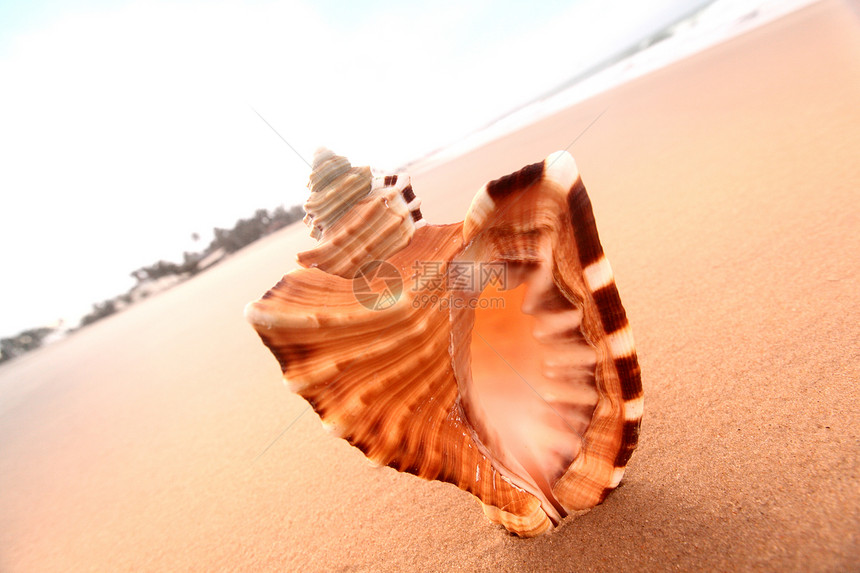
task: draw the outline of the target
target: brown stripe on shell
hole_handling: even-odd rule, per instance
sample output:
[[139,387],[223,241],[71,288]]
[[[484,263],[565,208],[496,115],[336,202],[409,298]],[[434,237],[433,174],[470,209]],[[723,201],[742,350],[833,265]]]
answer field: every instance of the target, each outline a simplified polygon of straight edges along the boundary
[[487,192],[491,198],[495,201],[502,199],[511,193],[528,187],[536,183],[542,178],[544,171],[544,161],[539,163],[531,164],[516,172],[487,183]]
[[623,308],[617,288],[614,281],[592,293],[599,310],[604,329],[607,334],[611,334],[619,330],[628,324],[625,310]]
[[621,445],[615,460],[614,464],[616,468],[622,468],[626,466],[631,456],[637,445],[641,421],[637,420],[634,421],[626,421],[623,428]]
[[615,365],[622,383],[622,398],[626,401],[628,401],[642,396],[642,390],[640,368],[636,354],[615,358]]
[[401,191],[401,195],[409,208],[414,222],[417,223],[423,219],[423,215],[420,209],[420,202],[412,203],[417,199],[411,184],[409,184]]
[[572,188],[568,191],[568,203],[572,225],[574,232],[581,265],[583,269],[600,260],[603,255],[603,250],[598,236],[591,203],[582,180],[578,177]]

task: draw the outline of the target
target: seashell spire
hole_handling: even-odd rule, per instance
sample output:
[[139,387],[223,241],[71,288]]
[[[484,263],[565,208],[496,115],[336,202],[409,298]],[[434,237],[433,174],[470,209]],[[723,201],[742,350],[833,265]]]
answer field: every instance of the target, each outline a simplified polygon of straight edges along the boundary
[[304,206],[306,214],[304,221],[311,229],[311,237],[320,240],[326,231],[335,225],[340,218],[354,205],[370,193],[372,184],[372,175],[369,167],[353,168],[345,157],[338,156],[326,148],[320,148],[315,153],[312,170],[308,184],[311,194]]
[[322,147],[316,152],[308,186],[311,193],[304,207],[307,214],[304,220],[311,229],[311,235],[320,241],[316,248],[298,254],[298,262],[306,267],[315,267],[351,280],[362,265],[375,260],[382,260],[407,245],[416,230],[426,224],[420,210],[420,200],[414,194],[409,177],[405,175],[373,176],[369,167],[352,167],[349,161]]

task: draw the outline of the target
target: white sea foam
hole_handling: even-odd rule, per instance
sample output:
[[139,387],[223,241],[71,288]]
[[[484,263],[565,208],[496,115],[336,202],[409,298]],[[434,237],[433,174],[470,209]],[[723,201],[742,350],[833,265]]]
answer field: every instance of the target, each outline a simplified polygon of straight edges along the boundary
[[411,163],[407,169],[413,172],[423,171],[513,132],[593,96],[687,57],[763,25],[820,0],[716,0],[701,11],[666,30],[665,37],[557,92],[530,103],[456,142]]

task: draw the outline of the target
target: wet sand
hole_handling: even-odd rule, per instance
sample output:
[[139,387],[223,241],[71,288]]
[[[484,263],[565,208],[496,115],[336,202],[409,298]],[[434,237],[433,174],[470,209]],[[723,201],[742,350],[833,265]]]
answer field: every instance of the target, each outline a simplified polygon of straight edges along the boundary
[[428,220],[443,223],[459,219],[479,185],[569,145],[591,195],[600,234],[637,338],[647,402],[641,437],[622,486],[592,512],[566,520],[548,536],[521,541],[486,521],[476,500],[453,487],[370,466],[356,449],[326,434],[306,404],[281,385],[277,364],[242,318],[242,309],[294,265],[295,252],[311,244],[304,227],[291,227],[254,245],[188,283],[0,368],[0,571],[243,570],[381,571],[746,570],[839,571],[860,569],[860,284],[860,22],[848,3],[828,0],[592,99],[446,164],[412,174]]

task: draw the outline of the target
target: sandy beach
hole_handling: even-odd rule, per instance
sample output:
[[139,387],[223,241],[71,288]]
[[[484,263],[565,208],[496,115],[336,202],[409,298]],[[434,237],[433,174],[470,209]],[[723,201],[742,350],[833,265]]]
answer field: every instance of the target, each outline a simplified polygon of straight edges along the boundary
[[860,193],[860,10],[841,0],[824,1],[607,92],[447,163],[411,173],[427,219],[435,224],[460,221],[475,191],[486,182],[569,147],[591,196],[599,231],[637,340],[646,400],[641,439],[620,488],[586,515],[566,519],[551,534],[524,541],[487,522],[476,499],[450,485],[370,466],[358,450],[327,434],[307,404],[284,388],[276,362],[241,315],[243,308],[296,266],[295,254],[312,243],[301,223],[271,235],[196,278],[65,339],[0,367],[0,571],[644,571],[860,571]]

